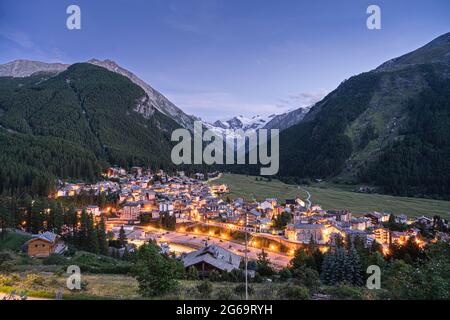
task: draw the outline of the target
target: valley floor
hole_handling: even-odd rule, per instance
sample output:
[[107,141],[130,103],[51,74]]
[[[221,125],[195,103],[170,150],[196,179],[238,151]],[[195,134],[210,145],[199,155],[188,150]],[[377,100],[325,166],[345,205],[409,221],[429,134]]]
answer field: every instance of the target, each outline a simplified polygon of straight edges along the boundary
[[372,211],[383,211],[392,213],[397,215],[401,214],[405,214],[409,216],[419,216],[423,215],[431,217],[435,215],[439,215],[446,219],[450,218],[450,201],[446,201],[418,198],[399,197],[379,194],[370,194],[354,192],[356,188],[351,186],[331,184],[323,182],[314,184],[307,186],[301,186],[289,185],[275,179],[269,181],[265,178],[260,181],[261,177],[231,174],[224,174],[221,178],[214,181],[214,184],[225,184],[229,186],[231,192],[227,196],[233,199],[240,197],[250,200],[254,197],[258,200],[273,197],[277,198],[283,201],[290,198],[294,198],[298,196],[305,200],[308,198],[307,191],[311,194],[311,200],[313,204],[321,205],[324,210],[349,210],[356,215],[360,215]]

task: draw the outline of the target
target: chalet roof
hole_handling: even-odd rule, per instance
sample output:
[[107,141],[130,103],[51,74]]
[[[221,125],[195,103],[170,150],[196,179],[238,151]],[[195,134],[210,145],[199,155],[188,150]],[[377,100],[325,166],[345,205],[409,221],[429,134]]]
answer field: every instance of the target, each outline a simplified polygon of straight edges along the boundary
[[33,238],[28,241],[27,242],[27,243],[31,241],[39,239],[50,243],[55,243],[59,236],[56,234],[52,232],[47,231],[47,232],[41,234],[33,235]]
[[238,269],[242,258],[240,256],[233,253],[225,249],[215,245],[211,245],[203,248],[199,250],[185,254],[182,258],[183,263],[186,268],[203,262],[213,266],[221,270],[226,271],[231,271],[234,269]]

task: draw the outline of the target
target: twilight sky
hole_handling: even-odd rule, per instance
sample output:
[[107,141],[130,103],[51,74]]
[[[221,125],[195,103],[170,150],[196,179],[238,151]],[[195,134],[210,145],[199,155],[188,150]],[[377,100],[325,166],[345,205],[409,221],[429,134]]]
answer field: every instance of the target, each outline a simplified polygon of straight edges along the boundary
[[[52,62],[75,63],[93,58],[113,60],[136,74],[165,95],[188,114],[194,114],[211,121],[241,114],[247,116],[279,113],[315,102],[345,79],[351,76],[374,68],[385,61],[420,47],[440,35],[450,31],[450,0],[418,0],[374,1],[356,0],[339,1],[261,0],[113,0],[0,0],[0,64],[17,59],[28,59]],[[381,6],[382,30],[368,30],[366,26],[367,8],[371,3]],[[71,4],[80,5],[82,30],[71,30],[66,29],[66,8]]]

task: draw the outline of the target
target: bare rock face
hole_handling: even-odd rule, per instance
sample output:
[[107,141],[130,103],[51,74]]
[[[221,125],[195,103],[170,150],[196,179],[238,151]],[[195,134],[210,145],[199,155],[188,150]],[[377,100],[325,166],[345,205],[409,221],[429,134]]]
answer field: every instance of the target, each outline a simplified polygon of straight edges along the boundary
[[305,108],[300,108],[286,113],[274,116],[264,127],[264,129],[275,129],[284,130],[290,127],[298,124],[303,121],[304,118],[311,108],[312,107],[303,107]]
[[16,60],[5,64],[0,65],[0,76],[5,77],[27,77],[33,74],[38,72],[59,73],[66,70],[70,65],[66,64],[56,63],[46,63],[37,61],[21,60]]
[[144,90],[148,97],[148,101],[137,106],[136,111],[137,111],[147,117],[153,113],[153,108],[155,108],[164,114],[171,118],[181,126],[185,128],[192,129],[193,127],[193,123],[196,119],[195,117],[187,115],[164,96],[141,79],[131,72],[121,67],[113,61],[109,60],[102,60],[92,59],[87,62],[102,67],[126,77]]
[[[117,63],[111,60],[103,60],[91,59],[88,63],[102,67],[108,70],[119,74],[126,77],[144,90],[148,98],[140,101],[135,110],[140,113],[148,119],[156,109],[175,121],[181,126],[189,129],[193,129],[193,123],[197,118],[186,114],[160,93],[134,74],[118,65]],[[24,60],[17,60],[1,65],[0,66],[0,77],[26,77],[39,72],[50,73],[57,74],[66,70],[71,64],[52,63],[48,63],[36,61]]]

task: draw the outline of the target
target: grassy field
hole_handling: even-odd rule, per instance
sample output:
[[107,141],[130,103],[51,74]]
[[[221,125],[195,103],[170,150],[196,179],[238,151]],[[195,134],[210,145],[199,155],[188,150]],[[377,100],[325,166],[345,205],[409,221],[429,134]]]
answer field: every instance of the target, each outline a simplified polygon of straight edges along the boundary
[[311,199],[312,203],[321,205],[325,210],[337,210],[348,209],[357,215],[366,213],[372,211],[384,211],[396,214],[405,214],[409,216],[419,216],[423,215],[427,216],[440,215],[445,218],[450,218],[450,201],[445,201],[416,198],[399,197],[384,195],[359,193],[351,191],[354,187],[350,186],[322,183],[300,187],[286,184],[278,180],[266,181],[257,181],[256,177],[250,176],[230,174],[225,174],[219,179],[210,183],[215,184],[219,184],[223,183],[229,186],[231,191],[228,197],[233,198],[242,197],[250,201],[254,196],[258,201],[270,197],[275,197],[282,200],[298,196],[304,199],[307,197],[306,189],[311,195]]
[[[138,282],[132,277],[125,275],[87,274],[82,274],[83,290],[74,292],[66,289],[66,276],[50,272],[28,272],[24,273],[17,273],[6,275],[0,275],[0,293],[8,294],[14,291],[18,294],[24,292],[30,297],[49,299],[54,299],[56,295],[57,290],[62,290],[63,298],[68,300],[75,299],[77,300],[82,299],[86,300],[93,299],[122,300],[138,300],[143,298],[138,292]],[[223,292],[228,292],[234,300],[244,298],[233,290],[239,283],[218,282],[212,282],[212,293],[205,297],[198,292],[197,287],[201,281],[193,281],[183,280],[179,282],[179,288],[173,293],[156,298],[161,300],[172,299],[178,300],[207,299],[223,299]],[[249,297],[253,299],[277,299],[277,291],[286,283],[252,283],[250,286],[255,290]]]

